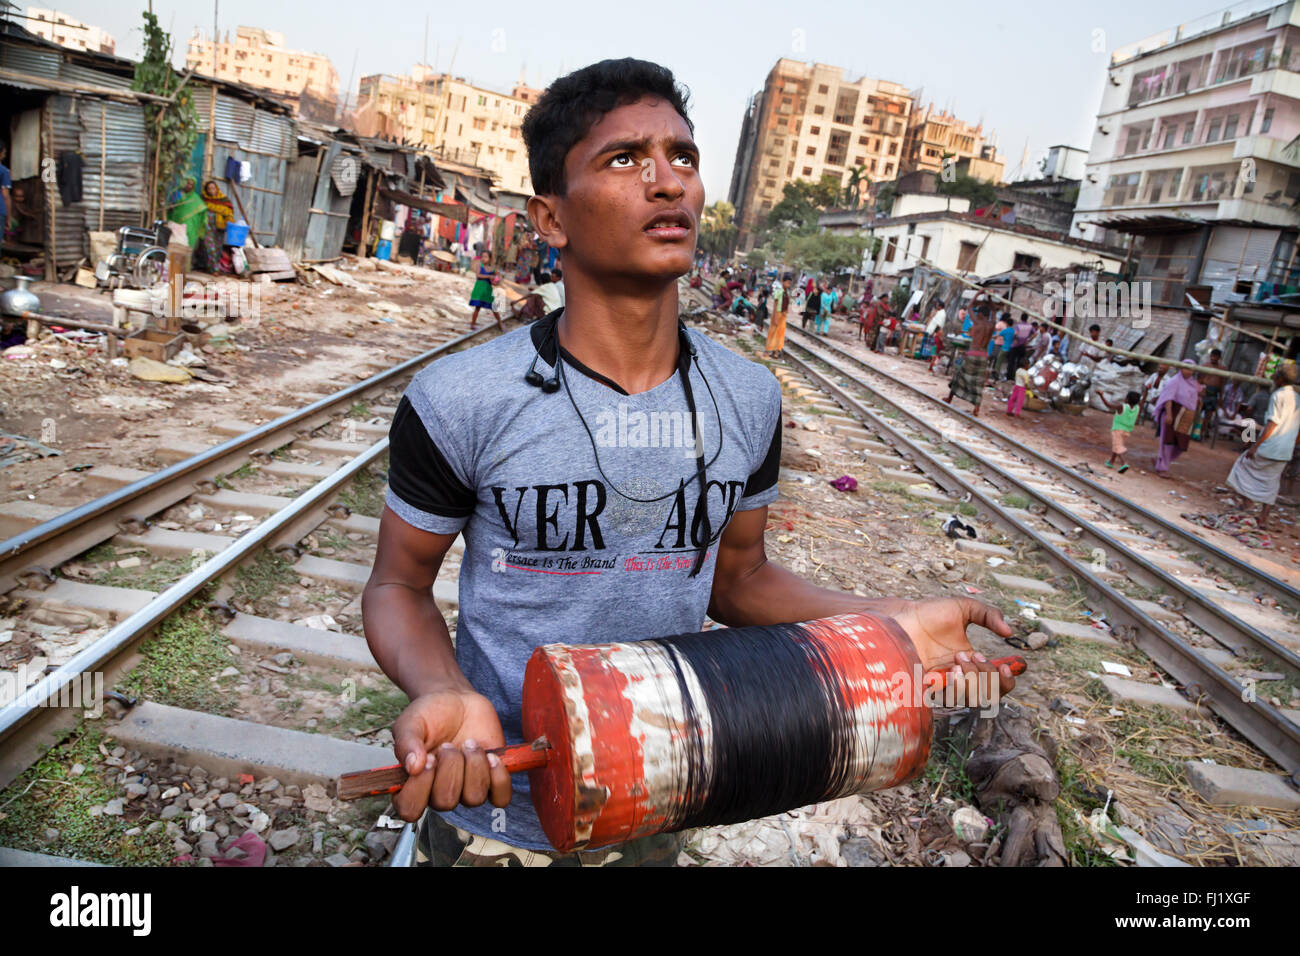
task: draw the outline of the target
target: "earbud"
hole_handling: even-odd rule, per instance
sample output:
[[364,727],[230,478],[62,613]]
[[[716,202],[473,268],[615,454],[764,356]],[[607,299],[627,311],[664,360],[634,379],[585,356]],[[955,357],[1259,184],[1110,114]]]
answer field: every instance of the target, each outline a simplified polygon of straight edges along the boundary
[[[559,377],[559,366],[558,357],[550,379],[545,379],[541,373],[536,370],[536,364],[541,356],[539,348],[525,376],[525,382],[531,386],[541,388],[544,393],[550,394],[558,391],[560,387]],[[555,328],[553,324],[542,344],[543,349],[546,343],[555,333]]]

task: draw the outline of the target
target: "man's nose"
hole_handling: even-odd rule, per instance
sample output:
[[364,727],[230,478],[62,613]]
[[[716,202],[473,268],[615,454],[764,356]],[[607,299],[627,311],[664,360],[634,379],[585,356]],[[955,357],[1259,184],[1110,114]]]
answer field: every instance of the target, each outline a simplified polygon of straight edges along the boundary
[[649,162],[643,173],[650,188],[649,192],[652,198],[665,198],[675,200],[680,198],[685,192],[685,187],[677,175],[673,166],[665,155],[648,157]]

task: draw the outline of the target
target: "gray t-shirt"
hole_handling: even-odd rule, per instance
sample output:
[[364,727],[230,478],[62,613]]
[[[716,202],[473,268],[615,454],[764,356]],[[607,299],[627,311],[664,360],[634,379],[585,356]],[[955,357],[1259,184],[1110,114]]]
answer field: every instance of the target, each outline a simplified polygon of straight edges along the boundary
[[[694,331],[686,332],[698,352],[689,372],[707,473],[706,507],[701,507],[695,448],[680,371],[652,390],[631,396],[567,356],[561,369],[567,388],[548,394],[524,381],[525,372],[542,347],[536,370],[551,378],[556,346],[543,335],[558,314],[433,364],[414,378],[393,421],[387,506],[413,527],[441,534],[464,533],[465,550],[460,573],[456,656],[469,683],[494,703],[508,743],[521,741],[521,692],[526,661],[538,645],[636,640],[701,630],[709,602],[717,549],[712,545],[697,577],[689,577],[701,540],[717,541],[733,513],[762,507],[776,499],[781,430],[780,386],[770,372]],[[528,778],[514,776],[515,795],[502,820],[489,805],[442,814],[454,826],[519,847],[549,850],[528,796]]]

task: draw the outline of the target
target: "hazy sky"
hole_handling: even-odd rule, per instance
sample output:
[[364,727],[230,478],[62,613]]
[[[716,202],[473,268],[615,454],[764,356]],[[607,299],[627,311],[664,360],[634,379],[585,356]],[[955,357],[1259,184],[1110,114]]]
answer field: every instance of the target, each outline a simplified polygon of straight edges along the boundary
[[[427,60],[479,84],[507,91],[526,67],[529,85],[544,86],[559,74],[605,57],[637,56],[665,64],[689,87],[709,202],[726,196],[744,107],[780,56],[841,66],[853,76],[864,74],[923,89],[925,98],[995,132],[1011,173],[1018,169],[1026,142],[1034,158],[1058,142],[1087,149],[1110,51],[1215,9],[1179,0],[1104,0],[1087,4],[990,0],[980,4],[949,2],[833,3],[822,1],[718,3],[583,2],[365,3],[322,0],[219,0],[219,29],[251,24],[284,33],[288,47],[328,54],[345,85],[371,73],[406,73],[425,57],[425,23],[428,16]],[[141,49],[140,13],[146,6],[112,0],[47,0],[47,4],[114,34],[119,55],[136,58]],[[187,0],[153,0],[161,25],[174,33],[179,66],[194,28],[211,35],[214,4]]]

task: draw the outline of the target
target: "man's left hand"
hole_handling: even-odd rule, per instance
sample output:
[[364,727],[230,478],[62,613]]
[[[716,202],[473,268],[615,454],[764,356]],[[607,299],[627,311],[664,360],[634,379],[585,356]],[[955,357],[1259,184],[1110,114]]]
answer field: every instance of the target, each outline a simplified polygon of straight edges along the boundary
[[998,671],[1001,694],[1009,693],[1015,686],[1015,679],[1006,665],[996,668],[984,656],[973,649],[966,635],[966,627],[973,624],[985,627],[1002,637],[1009,637],[1013,632],[997,608],[967,597],[931,598],[915,601],[900,599],[883,599],[872,602],[869,611],[893,617],[913,643],[925,670],[952,670],[958,674],[979,671]]

